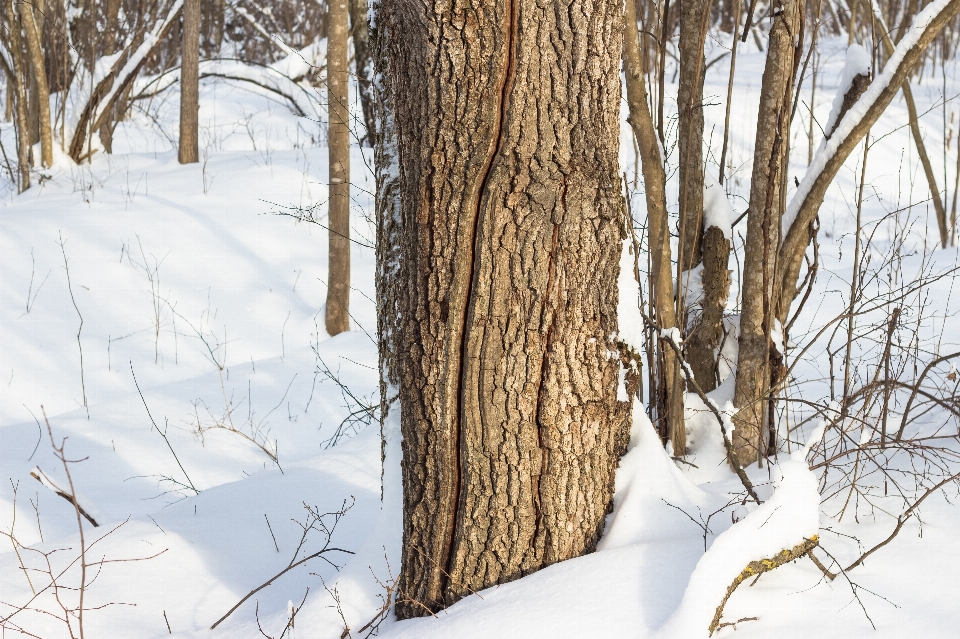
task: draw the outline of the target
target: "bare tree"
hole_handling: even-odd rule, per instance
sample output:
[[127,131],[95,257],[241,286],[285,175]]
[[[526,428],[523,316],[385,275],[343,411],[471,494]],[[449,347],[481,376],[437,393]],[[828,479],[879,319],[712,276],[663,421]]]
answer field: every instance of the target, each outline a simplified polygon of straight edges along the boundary
[[328,129],[329,167],[329,225],[328,290],[326,300],[325,326],[328,333],[333,336],[349,329],[350,259],[350,181],[348,88],[349,82],[347,52],[348,34],[348,9],[347,0],[331,0],[328,17],[328,55],[327,88],[329,119]]
[[618,168],[621,31],[621,6],[589,0],[541,5],[503,0],[480,3],[457,1],[440,9],[415,2],[386,2],[377,9],[378,47],[394,113],[378,129],[396,136],[396,155],[380,152],[378,184],[398,189],[379,193],[381,216],[399,202],[399,221],[379,221],[396,239],[397,253],[385,286],[393,284],[400,321],[386,348],[398,366],[404,484],[404,546],[396,610],[399,618],[429,614],[483,587],[508,581],[595,548],[612,495],[614,470],[627,441],[629,403],[617,401],[616,302],[623,215]]
[[184,0],[181,43],[181,81],[179,150],[178,159],[181,164],[195,163],[199,161],[198,117],[199,113],[199,48],[200,0]]

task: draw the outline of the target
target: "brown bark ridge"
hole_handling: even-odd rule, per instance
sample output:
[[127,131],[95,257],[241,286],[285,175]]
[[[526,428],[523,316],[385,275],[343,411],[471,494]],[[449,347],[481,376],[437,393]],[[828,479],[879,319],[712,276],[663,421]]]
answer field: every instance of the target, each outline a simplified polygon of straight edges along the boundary
[[200,0],[184,0],[181,48],[181,85],[179,139],[179,150],[178,159],[181,164],[195,163],[199,161],[198,135],[199,58]]
[[19,182],[19,193],[30,188],[30,175],[29,152],[30,146],[27,101],[27,94],[25,80],[27,76],[20,37],[20,17],[13,1],[7,1],[6,6],[7,24],[11,26],[8,31],[10,38],[9,46],[11,53],[14,77],[15,103],[15,121],[17,136],[17,150]]
[[[674,304],[669,228],[666,201],[666,179],[660,144],[648,104],[637,26],[635,0],[625,2],[625,19],[623,60],[626,82],[629,119],[637,140],[641,159],[648,218],[648,246],[652,247],[653,289],[650,293],[653,298],[659,325],[664,328],[677,327],[677,321]],[[660,421],[660,432],[668,435],[676,455],[684,455],[686,438],[683,401],[684,389],[678,362],[672,349],[661,349],[660,355],[661,382],[658,386],[662,397],[649,399],[657,403]]]
[[735,416],[734,446],[741,464],[747,466],[758,458],[763,417],[763,398],[769,386],[768,364],[772,301],[780,231],[783,146],[789,134],[790,93],[796,68],[795,48],[799,35],[803,3],[796,0],[775,1],[767,56],[762,80],[758,122],[755,141],[743,272],[739,351],[734,404],[739,410]]
[[53,159],[53,142],[50,106],[50,94],[44,62],[44,54],[41,42],[42,24],[37,18],[38,11],[42,16],[43,6],[43,0],[36,0],[36,6],[31,10],[31,4],[24,4],[21,10],[21,19],[23,24],[32,74],[30,75],[36,86],[36,93],[39,139],[41,146],[41,157],[42,165],[48,167],[52,165]]
[[368,15],[368,0],[349,0],[350,33],[354,46],[354,61],[359,97],[363,114],[366,134],[362,141],[365,146],[374,146],[376,137],[375,95],[372,82],[373,74],[373,57],[369,40]]
[[349,222],[350,200],[349,117],[348,93],[349,81],[347,53],[348,33],[348,13],[347,0],[332,0],[328,12],[328,50],[327,91],[328,103],[329,221],[328,290],[326,299],[325,328],[331,336],[350,329],[349,308],[350,280],[350,231]]
[[513,580],[552,563],[590,552],[598,541],[611,500],[615,467],[626,441],[629,404],[617,402],[616,303],[623,207],[618,176],[618,104],[620,96],[621,6],[611,0],[533,3],[505,0],[478,3],[455,0],[441,7],[401,0],[380,6],[376,22],[389,58],[389,84],[404,89],[393,94],[400,169],[399,308],[402,324],[399,355],[404,498],[403,552],[396,613],[400,619],[427,614],[484,587]]
[[[780,251],[781,266],[777,287],[779,294],[777,314],[783,320],[789,311],[790,306],[797,294],[797,284],[809,238],[808,227],[817,215],[827,190],[843,163],[864,137],[908,79],[927,48],[945,26],[960,13],[960,0],[950,0],[926,25],[914,45],[907,49],[896,65],[891,78],[876,95],[869,96],[870,104],[866,106],[863,116],[837,144],[837,148],[826,161],[821,171],[813,175],[805,176],[795,200],[790,202],[790,210],[795,212],[795,217],[784,238]],[[861,99],[869,99],[866,93]]]

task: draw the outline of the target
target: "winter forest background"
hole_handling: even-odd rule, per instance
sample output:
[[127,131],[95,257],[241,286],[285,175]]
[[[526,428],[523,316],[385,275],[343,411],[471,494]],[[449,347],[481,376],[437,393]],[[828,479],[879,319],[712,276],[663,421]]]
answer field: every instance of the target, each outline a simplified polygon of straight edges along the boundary
[[960,625],[960,434],[957,203],[960,186],[960,0],[703,0],[444,3],[350,0],[2,0],[0,17],[0,534],[0,633],[4,637],[370,637],[953,637]]

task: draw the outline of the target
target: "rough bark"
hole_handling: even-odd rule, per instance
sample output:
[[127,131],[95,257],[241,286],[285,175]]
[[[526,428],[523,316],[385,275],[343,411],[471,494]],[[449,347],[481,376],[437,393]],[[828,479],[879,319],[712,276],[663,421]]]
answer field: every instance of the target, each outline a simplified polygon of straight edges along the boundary
[[621,9],[615,1],[531,4],[508,0],[477,3],[456,0],[440,8],[402,0],[381,7],[376,18],[390,61],[390,84],[404,89],[394,93],[401,193],[399,309],[403,324],[399,353],[404,496],[404,546],[396,611],[399,619],[426,614],[484,587],[512,580],[550,564],[594,549],[612,496],[615,464],[626,443],[628,404],[616,402],[619,360],[615,355],[616,305],[623,203],[619,188],[617,156]]
[[390,83],[390,58],[384,44],[386,39],[380,37],[381,27],[370,31],[371,56],[376,73],[373,77],[375,127],[374,164],[376,184],[375,215],[377,232],[376,239],[376,270],[375,274],[381,395],[381,421],[385,420],[400,384],[400,366],[399,355],[402,342],[401,331],[403,324],[400,311],[400,285],[407,277],[401,273],[400,246],[400,221],[401,217],[399,159],[394,119],[393,89]]
[[[637,28],[635,0],[625,2],[625,18],[623,58],[630,122],[638,143],[642,167],[648,218],[648,244],[652,253],[653,286],[652,295],[659,325],[665,329],[677,326],[673,295],[670,242],[666,198],[666,178],[659,141],[649,108]],[[659,387],[663,396],[649,401],[656,401],[660,409],[661,433],[667,433],[676,455],[684,455],[686,442],[683,406],[684,391],[678,363],[671,349],[662,349],[660,359],[662,382]]]
[[8,31],[10,40],[9,44],[15,80],[14,84],[15,98],[15,121],[17,136],[17,150],[19,181],[19,193],[30,188],[29,157],[30,142],[29,137],[29,119],[27,105],[27,93],[25,84],[26,70],[22,52],[20,18],[14,7],[15,3],[11,0],[7,0],[6,5],[7,24],[11,26]]
[[328,333],[334,335],[349,330],[350,258],[350,229],[349,225],[350,197],[349,116],[348,92],[349,82],[347,53],[348,35],[348,13],[347,0],[331,0],[328,12],[328,63],[327,74],[329,189],[329,221],[328,290],[326,299],[325,326]]
[[741,464],[745,466],[756,460],[761,449],[760,440],[763,421],[764,396],[769,386],[769,337],[772,319],[771,314],[780,230],[783,145],[789,134],[790,93],[796,68],[795,49],[801,22],[800,14],[803,4],[797,0],[783,0],[775,2],[767,56],[762,81],[758,123],[756,133],[743,271],[739,350],[734,404],[739,410],[735,416],[734,446]]
[[184,0],[181,48],[181,85],[179,147],[178,159],[181,164],[195,163],[199,161],[198,141],[199,53],[200,0]]
[[926,26],[915,44],[907,50],[894,69],[890,80],[874,95],[865,94],[862,99],[869,99],[870,103],[861,117],[837,144],[819,172],[804,177],[797,196],[790,204],[790,211],[795,213],[792,224],[785,234],[780,250],[781,267],[777,287],[779,293],[777,314],[783,320],[789,311],[790,306],[797,294],[797,284],[809,236],[809,225],[816,217],[827,190],[843,163],[864,137],[908,79],[929,45],[945,26],[960,13],[960,0],[951,0]]
[[706,231],[703,242],[702,277],[703,297],[700,302],[700,317],[686,342],[687,350],[687,358],[698,384],[705,393],[715,389],[718,383],[717,370],[717,352],[723,339],[723,315],[729,294],[731,281],[728,266],[730,243],[720,228],[711,225]]
[[366,134],[362,141],[365,146],[374,146],[376,137],[375,95],[372,81],[373,77],[373,57],[369,39],[368,14],[368,0],[349,0],[350,28],[350,33],[354,46],[354,61],[359,97],[363,114]]

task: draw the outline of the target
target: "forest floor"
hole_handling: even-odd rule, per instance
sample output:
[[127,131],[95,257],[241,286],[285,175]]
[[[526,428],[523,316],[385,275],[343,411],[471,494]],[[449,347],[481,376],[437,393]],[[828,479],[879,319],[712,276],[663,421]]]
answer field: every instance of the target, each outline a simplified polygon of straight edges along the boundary
[[[135,112],[115,133],[114,151],[79,167],[61,158],[23,195],[0,191],[0,526],[23,546],[0,539],[0,620],[42,639],[70,636],[45,572],[48,559],[65,607],[75,607],[80,582],[78,521],[72,506],[30,476],[36,467],[62,487],[69,481],[51,443],[62,444],[79,501],[100,527],[83,526],[87,568],[83,620],[86,637],[316,637],[367,636],[400,566],[399,470],[393,454],[382,469],[374,293],[371,152],[353,145],[352,331],[330,338],[323,329],[327,250],[325,227],[326,150],[320,125],[296,118],[269,97],[220,82],[201,87],[201,164],[180,166],[176,159],[177,95],[173,89]],[[754,509],[729,502],[742,488],[724,464],[715,425],[690,401],[690,463],[671,461],[637,404],[632,444],[617,476],[616,508],[597,552],[471,596],[434,617],[399,623],[387,617],[375,629],[381,637],[691,637],[708,631],[684,629],[684,619],[710,618],[719,601],[697,598],[691,575],[727,587],[727,573],[709,574],[709,548],[737,546],[738,523]],[[892,542],[847,576],[828,581],[811,561],[802,558],[741,586],[727,604],[718,637],[954,637],[960,624],[960,511],[955,483],[929,497]],[[862,216],[879,263],[896,246],[896,276],[905,279],[957,267],[957,249],[937,250],[936,224],[908,130],[905,106],[898,97],[873,131]],[[815,341],[793,373],[798,382],[788,395],[820,403],[831,397],[827,338],[814,333],[848,304],[860,151],[838,177],[821,211],[821,273],[790,339],[800,346]],[[914,88],[936,170],[952,195],[959,107],[955,64]],[[730,204],[736,216],[745,209],[763,54],[749,51],[738,59],[731,136]],[[822,545],[845,565],[890,534],[896,517],[857,503],[844,513],[826,501],[818,514]],[[918,342],[936,354],[956,351],[960,341],[953,276],[931,284],[904,308],[917,319]],[[725,59],[709,69],[707,81],[708,172],[717,170],[728,67]],[[843,46],[825,41],[814,111],[824,122],[843,67]],[[625,338],[640,341],[632,258],[625,249],[621,280],[621,329]],[[634,183],[634,144],[625,125],[621,151],[636,220],[644,219],[642,183]],[[802,177],[807,157],[807,112],[801,104],[793,131],[791,175]],[[207,630],[248,593],[328,541],[333,549],[289,571],[246,601],[214,631]],[[749,470],[762,498],[771,496],[779,470],[775,464]],[[875,352],[857,346],[853,361],[873,371]],[[814,423],[793,432],[790,448],[802,446]],[[13,148],[12,128],[4,122],[0,132],[6,150]],[[316,225],[288,215],[314,210]],[[942,153],[947,129],[953,132],[950,154]],[[294,628],[286,628],[291,605],[297,609]],[[958,426],[934,410],[927,418]]]

